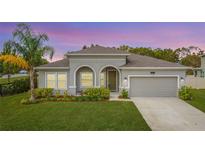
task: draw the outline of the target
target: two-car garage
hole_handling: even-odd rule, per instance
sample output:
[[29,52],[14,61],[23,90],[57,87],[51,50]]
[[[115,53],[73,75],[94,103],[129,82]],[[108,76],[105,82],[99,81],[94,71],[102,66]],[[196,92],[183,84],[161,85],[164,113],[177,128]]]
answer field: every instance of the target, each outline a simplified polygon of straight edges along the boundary
[[129,79],[129,93],[130,97],[175,97],[177,96],[178,82],[178,77],[176,76],[153,76],[130,76]]

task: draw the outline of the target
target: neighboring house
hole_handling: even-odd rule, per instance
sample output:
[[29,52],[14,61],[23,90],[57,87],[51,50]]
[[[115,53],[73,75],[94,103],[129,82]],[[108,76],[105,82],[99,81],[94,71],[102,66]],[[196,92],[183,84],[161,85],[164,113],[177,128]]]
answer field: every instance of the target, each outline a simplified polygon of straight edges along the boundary
[[70,94],[75,95],[85,89],[89,87],[104,87],[108,88],[113,92],[118,92],[125,87],[129,92],[129,96],[134,97],[136,96],[141,97],[172,97],[177,96],[177,92],[185,78],[185,73],[188,68],[182,65],[161,60],[150,57],[134,54],[123,51],[118,50],[115,48],[102,47],[97,45],[89,48],[74,52],[69,52],[65,55],[68,57],[62,60],[40,66],[35,68],[39,73],[38,87],[41,88],[48,87],[63,91],[68,90]]
[[201,67],[200,68],[196,68],[192,69],[195,71],[193,71],[194,73],[195,78],[196,77],[200,77],[205,78],[205,55],[201,56]]

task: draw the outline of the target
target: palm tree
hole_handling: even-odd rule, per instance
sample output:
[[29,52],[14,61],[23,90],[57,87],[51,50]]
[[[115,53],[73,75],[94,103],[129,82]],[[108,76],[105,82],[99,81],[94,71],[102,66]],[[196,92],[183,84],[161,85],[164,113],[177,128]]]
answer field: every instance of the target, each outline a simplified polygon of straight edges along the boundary
[[20,23],[22,24],[18,24],[16,29],[14,30],[13,35],[13,41],[9,41],[9,42],[16,51],[17,55],[21,56],[27,63],[28,64],[28,68],[30,79],[30,93],[31,91],[30,101],[35,101],[34,88],[34,75],[35,73],[34,68],[42,63],[42,58],[47,55],[48,55],[51,60],[52,58],[54,53],[54,49],[51,47],[47,45],[45,45],[45,42],[49,40],[48,36],[45,34],[44,33],[40,34],[35,33],[28,24]]

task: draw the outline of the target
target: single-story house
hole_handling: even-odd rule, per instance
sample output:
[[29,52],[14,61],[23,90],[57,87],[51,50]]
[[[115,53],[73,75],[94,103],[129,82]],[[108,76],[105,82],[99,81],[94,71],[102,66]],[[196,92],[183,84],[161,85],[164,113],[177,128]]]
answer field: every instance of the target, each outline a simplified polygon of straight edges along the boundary
[[173,97],[177,96],[177,92],[183,83],[185,77],[185,73],[188,67],[175,63],[169,62],[146,56],[134,54],[129,53],[125,51],[121,51],[115,48],[104,47],[97,45],[89,48],[83,49],[79,51],[73,52],[68,52],[65,56],[67,57],[62,60],[39,66],[35,68],[39,72],[38,83],[38,87],[41,88],[47,87],[56,89],[61,91],[68,90],[71,95],[76,95],[83,90],[90,87],[104,87],[108,88],[113,92],[120,92],[121,89],[127,89],[130,97]]
[[204,55],[202,56],[201,57],[201,67],[199,68],[194,68],[193,70],[195,78],[196,77],[198,77],[205,78],[205,55]]

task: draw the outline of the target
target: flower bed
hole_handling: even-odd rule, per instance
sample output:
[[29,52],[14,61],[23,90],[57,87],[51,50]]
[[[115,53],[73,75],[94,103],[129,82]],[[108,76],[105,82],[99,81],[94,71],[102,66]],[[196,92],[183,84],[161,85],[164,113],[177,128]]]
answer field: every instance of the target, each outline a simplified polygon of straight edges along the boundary
[[[108,101],[109,99],[109,95],[107,91],[103,89],[104,90],[100,89],[101,92],[102,90],[104,95],[100,96],[101,95],[91,95],[87,94],[82,96],[75,96],[69,95],[69,93],[70,92],[66,91],[62,94],[58,90],[54,92],[55,91],[51,88],[38,88],[37,90],[36,88],[34,94],[35,92],[36,101],[37,103],[46,101],[49,102],[55,101],[64,102],[83,102],[94,101],[92,102],[101,101]],[[23,98],[21,102],[23,104],[29,104],[31,103],[28,98]],[[104,94],[105,92],[106,94],[106,95]],[[97,89],[96,91],[98,91]]]

